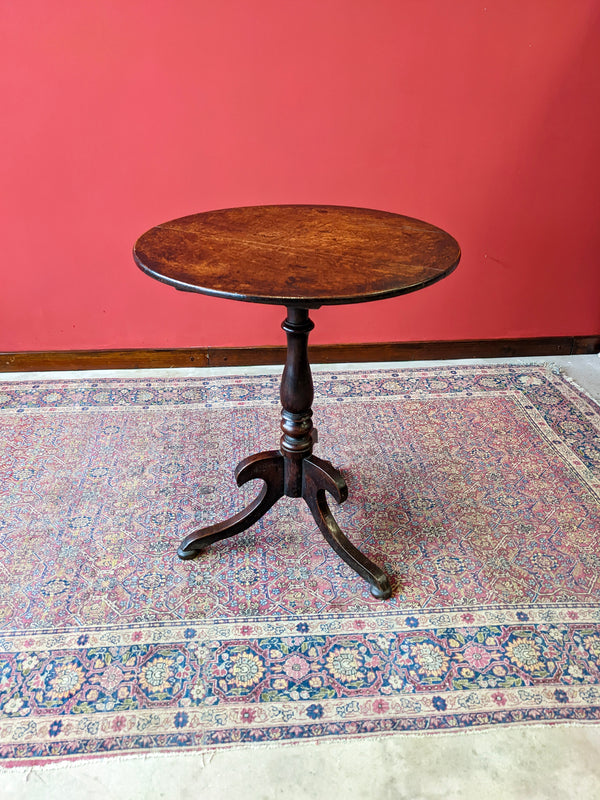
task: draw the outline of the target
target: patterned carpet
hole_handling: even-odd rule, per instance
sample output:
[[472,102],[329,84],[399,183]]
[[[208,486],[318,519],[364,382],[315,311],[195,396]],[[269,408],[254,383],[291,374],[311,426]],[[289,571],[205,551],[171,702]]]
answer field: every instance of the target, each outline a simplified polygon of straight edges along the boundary
[[0,388],[0,753],[7,763],[45,763],[57,758],[148,751],[220,747],[232,744],[438,730],[538,722],[598,722],[600,714],[600,408],[559,375],[540,366],[479,366],[315,374],[315,420],[321,437],[315,453],[341,467],[350,488],[349,500],[332,511],[350,539],[391,575],[395,596],[385,603],[372,598],[367,585],[326,545],[303,502],[285,497],[251,530],[211,547],[196,560],[183,562],[174,555],[182,535],[195,523],[209,524],[233,513],[258,492],[256,484],[236,489],[232,471],[239,458],[277,445],[279,376],[1,383]]

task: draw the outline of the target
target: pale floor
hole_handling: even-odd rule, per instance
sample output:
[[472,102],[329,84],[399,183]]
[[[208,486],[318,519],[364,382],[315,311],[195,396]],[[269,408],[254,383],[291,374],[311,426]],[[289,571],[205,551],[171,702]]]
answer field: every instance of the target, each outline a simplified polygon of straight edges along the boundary
[[[331,742],[289,744],[276,747],[254,747],[191,755],[140,756],[0,771],[0,799],[44,800],[117,797],[121,800],[210,798],[215,799],[239,797],[249,800],[328,798],[332,793],[340,797],[391,800],[501,800],[600,799],[600,726],[525,726],[506,729],[420,736],[401,734],[384,737]],[[596,356],[488,360],[484,363],[555,363],[594,398],[600,400],[600,359]],[[209,370],[152,371],[0,374],[0,380],[62,378],[163,375],[208,375]],[[433,366],[435,361],[368,365],[360,364],[314,366],[314,370]],[[264,372],[271,368],[261,367],[210,371],[214,374]],[[476,363],[470,361],[440,363]]]

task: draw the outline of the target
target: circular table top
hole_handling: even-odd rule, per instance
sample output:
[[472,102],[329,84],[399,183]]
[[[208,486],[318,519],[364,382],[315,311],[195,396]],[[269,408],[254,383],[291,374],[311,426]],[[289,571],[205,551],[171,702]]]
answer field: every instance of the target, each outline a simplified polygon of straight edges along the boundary
[[178,289],[244,301],[314,308],[322,305],[356,303],[386,298],[420,289],[445,277],[458,265],[461,250],[455,239],[437,227],[419,220],[383,211],[347,207],[284,205],[234,208],[191,215],[156,226],[141,236],[134,246],[134,258],[139,267],[149,275]]

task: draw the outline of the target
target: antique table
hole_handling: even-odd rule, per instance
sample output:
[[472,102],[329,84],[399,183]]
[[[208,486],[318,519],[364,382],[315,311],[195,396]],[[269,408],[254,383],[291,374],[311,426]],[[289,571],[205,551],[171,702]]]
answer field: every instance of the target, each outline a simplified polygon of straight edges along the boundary
[[238,486],[258,477],[265,482],[260,495],[243,510],[226,521],[188,533],[177,550],[181,559],[193,558],[211,543],[237,534],[251,526],[282,496],[304,498],[322,534],[337,554],[371,585],[371,594],[384,600],[392,595],[388,576],[345,537],[328,507],[326,491],[340,503],[347,499],[347,486],[340,472],[329,462],[312,455],[315,436],[312,420],[313,383],[308,357],[308,336],[314,325],[308,311],[324,305],[349,304],[383,299],[418,290],[447,276],[458,264],[461,250],[454,238],[440,229],[422,221],[388,212],[348,207],[287,205],[235,208],[196,214],[159,225],[142,235],[133,248],[136,264],[151,277],[182,290],[249,302],[285,305],[288,313],[282,326],[287,336],[287,354],[280,387],[282,409],[280,449],[249,456],[236,465],[235,475]]

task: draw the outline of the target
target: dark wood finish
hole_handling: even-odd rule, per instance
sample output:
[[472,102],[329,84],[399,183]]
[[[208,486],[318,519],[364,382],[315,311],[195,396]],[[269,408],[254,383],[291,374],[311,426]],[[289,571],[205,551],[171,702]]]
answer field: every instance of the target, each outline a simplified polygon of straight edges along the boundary
[[286,360],[279,389],[282,407],[280,449],[251,456],[239,463],[235,475],[239,485],[260,477],[265,485],[255,500],[229,520],[192,531],[182,542],[177,554],[184,559],[194,557],[210,543],[235,535],[251,526],[283,496],[304,498],[326,540],[340,557],[369,582],[375,597],[388,598],[392,589],[385,573],[350,543],[339,528],[326,502],[327,491],[340,503],[348,497],[344,478],[331,464],[312,455],[316,438],[312,421],[313,385],[308,353],[308,336],[313,327],[308,310],[329,304],[354,303],[386,298],[423,288],[453,272],[461,257],[458,243],[441,229],[413,218],[373,210],[323,206],[261,206],[207,212],[164,223],[145,233],[134,245],[134,258],[138,266],[152,277],[178,289],[245,301],[286,305],[288,314],[282,326],[287,336]]
[[443,278],[458,265],[461,250],[455,239],[437,227],[416,219],[381,211],[346,207],[289,205],[236,208],[202,213],[161,224],[141,236],[134,246],[134,258],[139,267],[149,275],[178,289],[245,301],[312,308],[323,305],[355,303],[387,298],[422,288]]
[[260,478],[265,482],[262,491],[254,501],[227,521],[192,531],[185,538],[177,551],[181,559],[195,558],[208,545],[237,534],[251,526],[283,496],[304,499],[324,537],[337,554],[370,584],[373,596],[382,599],[390,598],[392,590],[389,580],[383,571],[355,547],[342,532],[329,509],[326,497],[328,491],[339,504],[347,498],[348,490],[341,473],[329,462],[312,455],[314,441],[312,417],[313,385],[308,356],[308,335],[314,326],[305,308],[290,307],[283,325],[288,340],[287,357],[281,380],[280,394],[282,406],[280,450],[263,452],[245,459],[237,466],[235,473],[236,481],[240,486],[252,479]]
[[308,355],[308,335],[314,326],[307,310],[325,305],[363,302],[396,296],[428,286],[453,271],[461,258],[457,241],[441,229],[416,219],[381,211],[331,206],[261,206],[212,211],[167,222],[148,231],[134,245],[134,258],[138,266],[152,277],[178,289],[250,302],[286,305],[288,314],[282,326],[288,338],[280,391],[282,408],[280,450],[262,453],[242,461],[235,472],[238,484],[259,476],[265,482],[261,493],[251,504],[228,521],[190,532],[177,551],[181,558],[192,558],[209,543],[237,534],[254,523],[283,495],[305,499],[321,532],[337,554],[370,583],[372,595],[384,599],[391,596],[391,586],[385,573],[350,543],[336,523],[327,504],[326,491],[341,502],[347,495],[347,487],[341,475],[332,465],[311,455],[316,438],[312,422],[313,385]]
[[[511,339],[402,342],[350,343],[326,345],[313,345],[308,348],[311,364],[436,360],[479,358],[499,358],[545,356],[559,356],[595,354],[600,352],[600,336],[581,336],[577,337],[546,337]],[[285,347],[212,348],[208,350],[208,366],[215,367],[284,364],[285,359]]]
[[[274,346],[250,347],[216,347],[181,349],[144,349],[20,352],[0,352],[0,372],[69,371],[97,369],[140,369],[190,367],[211,367],[285,364],[286,347]],[[382,361],[440,360],[457,358],[519,357],[594,354],[600,352],[600,336],[580,336],[576,337],[547,337],[512,339],[360,343],[309,346],[310,363],[342,363]]]
[[314,393],[312,377],[308,357],[308,336],[314,325],[310,319],[306,309],[291,306],[282,325],[287,337],[287,356],[281,380],[280,397],[282,407],[280,448],[285,460],[285,495],[292,497],[301,497],[303,490],[303,460],[312,454],[313,441],[312,404]]
[[10,352],[0,353],[0,372],[30,372],[128,369],[142,369],[188,367],[208,367],[208,351],[205,347],[194,349],[128,349],[22,352]]

